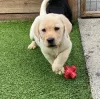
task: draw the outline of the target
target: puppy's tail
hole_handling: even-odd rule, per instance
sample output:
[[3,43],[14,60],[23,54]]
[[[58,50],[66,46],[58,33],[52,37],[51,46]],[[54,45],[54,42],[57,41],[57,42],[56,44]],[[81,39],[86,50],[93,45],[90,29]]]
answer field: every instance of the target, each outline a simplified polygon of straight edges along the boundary
[[43,0],[42,4],[41,5],[40,12],[40,16],[43,16],[47,14],[46,12],[46,8],[49,0]]

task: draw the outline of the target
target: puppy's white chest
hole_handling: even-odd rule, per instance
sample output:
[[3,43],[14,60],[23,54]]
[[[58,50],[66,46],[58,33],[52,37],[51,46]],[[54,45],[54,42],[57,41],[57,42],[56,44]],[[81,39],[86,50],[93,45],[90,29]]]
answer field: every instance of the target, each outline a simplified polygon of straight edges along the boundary
[[60,53],[58,48],[54,49],[51,49],[49,53],[50,55],[56,58],[59,54]]
[[42,52],[44,52],[49,55],[55,58],[59,55],[60,52],[58,48],[46,48],[42,50],[44,51]]

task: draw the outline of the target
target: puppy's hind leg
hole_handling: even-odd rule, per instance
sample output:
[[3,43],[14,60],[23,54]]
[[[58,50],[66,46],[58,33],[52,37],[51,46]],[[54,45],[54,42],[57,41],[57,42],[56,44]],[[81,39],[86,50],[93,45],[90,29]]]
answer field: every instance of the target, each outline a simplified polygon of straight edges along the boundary
[[30,45],[29,44],[28,49],[35,49],[37,45],[35,41],[32,41]]
[[38,30],[39,28],[40,16],[37,16],[32,24],[31,28],[30,29],[30,39],[33,40],[34,39],[36,41],[32,41],[30,45],[29,44],[28,49],[32,49],[36,48],[36,45],[40,46],[39,45],[39,35]]

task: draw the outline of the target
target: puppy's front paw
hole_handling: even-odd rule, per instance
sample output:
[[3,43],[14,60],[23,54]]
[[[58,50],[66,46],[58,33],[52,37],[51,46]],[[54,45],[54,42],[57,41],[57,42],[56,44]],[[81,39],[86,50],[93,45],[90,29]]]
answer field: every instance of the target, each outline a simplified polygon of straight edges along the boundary
[[54,71],[55,73],[60,75],[63,74],[64,74],[64,67],[53,65],[52,66],[53,73]]
[[28,49],[35,49],[36,48],[36,44],[35,41],[31,41],[33,42],[28,46]]

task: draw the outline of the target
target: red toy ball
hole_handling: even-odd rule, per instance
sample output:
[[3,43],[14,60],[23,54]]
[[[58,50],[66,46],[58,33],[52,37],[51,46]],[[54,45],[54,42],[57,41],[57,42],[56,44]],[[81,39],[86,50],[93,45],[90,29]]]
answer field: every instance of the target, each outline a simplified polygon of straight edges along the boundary
[[74,66],[65,66],[64,68],[65,72],[64,73],[64,77],[67,79],[71,78],[72,79],[76,78],[77,74],[76,73],[76,66],[72,65]]

